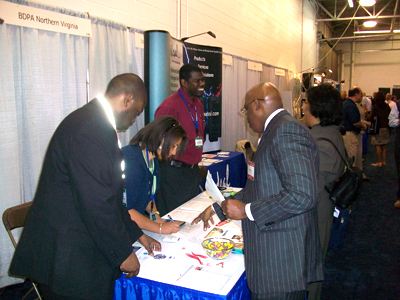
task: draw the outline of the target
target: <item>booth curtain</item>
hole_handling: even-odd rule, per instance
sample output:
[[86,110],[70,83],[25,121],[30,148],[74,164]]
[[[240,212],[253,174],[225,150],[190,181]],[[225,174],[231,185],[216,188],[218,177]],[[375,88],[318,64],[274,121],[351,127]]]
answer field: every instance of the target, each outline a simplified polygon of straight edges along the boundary
[[[0,213],[12,206],[33,200],[44,156],[49,141],[53,133],[60,122],[65,116],[86,102],[86,81],[88,37],[77,36],[11,25],[3,24],[0,28],[0,122],[1,126],[0,137]],[[0,258],[0,287],[15,283],[16,279],[8,276],[8,269],[14,250],[13,246],[3,226],[0,226],[1,253]],[[22,1],[11,1],[20,4],[33,6],[84,18],[85,14],[47,7]]]
[[[128,29],[125,25],[95,17],[91,17],[92,35],[89,41],[89,100],[95,97],[99,94],[104,94],[106,88],[109,81],[116,75],[124,73],[134,73],[143,79],[144,71],[143,67],[144,55],[144,48],[135,48],[135,32],[141,32],[133,29]],[[144,114],[142,113],[136,120],[136,122],[124,133],[119,134],[119,136],[122,146],[127,145],[132,137],[144,126]]]

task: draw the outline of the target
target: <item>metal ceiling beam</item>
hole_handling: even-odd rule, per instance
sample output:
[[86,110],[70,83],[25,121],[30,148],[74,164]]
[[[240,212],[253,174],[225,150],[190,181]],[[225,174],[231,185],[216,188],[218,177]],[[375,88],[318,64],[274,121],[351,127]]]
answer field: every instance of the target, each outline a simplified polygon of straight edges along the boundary
[[[395,17],[398,8],[399,0],[397,0],[395,6],[393,14]],[[391,32],[394,28],[394,24],[395,25],[396,18],[394,17],[392,20],[390,28]]]
[[329,38],[319,39],[316,41],[321,42],[322,42],[334,40],[348,40],[361,39],[379,37],[379,38],[384,37],[388,37],[396,35],[400,35],[397,33],[388,33],[386,34],[367,35],[361,36],[342,37]]
[[392,15],[388,16],[377,16],[369,17],[371,16],[355,17],[347,17],[341,18],[323,19],[316,19],[317,22],[328,22],[341,21],[356,20],[371,19],[375,19],[396,18],[400,17],[400,15]]
[[321,3],[317,2],[316,3],[327,15],[333,19],[335,18]]

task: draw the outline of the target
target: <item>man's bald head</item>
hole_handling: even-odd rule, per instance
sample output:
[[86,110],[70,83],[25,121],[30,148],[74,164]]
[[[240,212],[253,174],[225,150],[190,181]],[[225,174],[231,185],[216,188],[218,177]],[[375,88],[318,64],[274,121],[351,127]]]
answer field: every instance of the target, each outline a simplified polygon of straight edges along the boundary
[[264,126],[265,122],[270,115],[279,108],[283,108],[282,98],[280,93],[276,86],[269,82],[264,82],[254,85],[247,93],[245,99],[245,108],[248,112],[248,122],[250,126],[255,132],[260,133],[264,132]]

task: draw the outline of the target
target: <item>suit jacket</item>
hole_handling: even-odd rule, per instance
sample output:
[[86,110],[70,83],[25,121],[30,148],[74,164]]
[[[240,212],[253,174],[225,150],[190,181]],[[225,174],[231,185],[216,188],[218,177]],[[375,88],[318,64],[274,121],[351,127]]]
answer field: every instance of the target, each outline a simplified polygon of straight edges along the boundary
[[130,219],[129,214],[122,204],[123,183],[121,167],[122,153],[118,145],[116,133],[109,121],[99,101],[95,99],[66,117],[59,126],[51,139],[45,158],[36,194],[10,268],[10,273],[31,278],[40,283],[48,285],[53,292],[65,296],[92,299],[112,299],[115,281],[121,274],[119,266],[132,252],[132,243],[142,235],[141,229]]
[[272,119],[263,133],[253,160],[255,165],[254,180],[247,179],[245,189],[234,196],[246,203],[251,203],[251,211],[254,221],[247,218],[242,221],[243,231],[246,274],[249,288],[255,294],[278,293],[305,290],[308,282],[322,280],[322,260],[317,228],[317,219],[316,210],[317,200],[318,166],[319,162],[317,145],[308,128],[303,124],[296,120],[286,111],[281,111]]

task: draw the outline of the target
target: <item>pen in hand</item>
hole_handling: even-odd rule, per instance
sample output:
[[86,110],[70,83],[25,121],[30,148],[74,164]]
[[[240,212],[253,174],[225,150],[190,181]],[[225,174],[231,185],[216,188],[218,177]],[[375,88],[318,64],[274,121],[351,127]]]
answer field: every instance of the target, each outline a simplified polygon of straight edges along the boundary
[[169,220],[173,222],[175,222],[173,218],[169,215],[168,216]]

